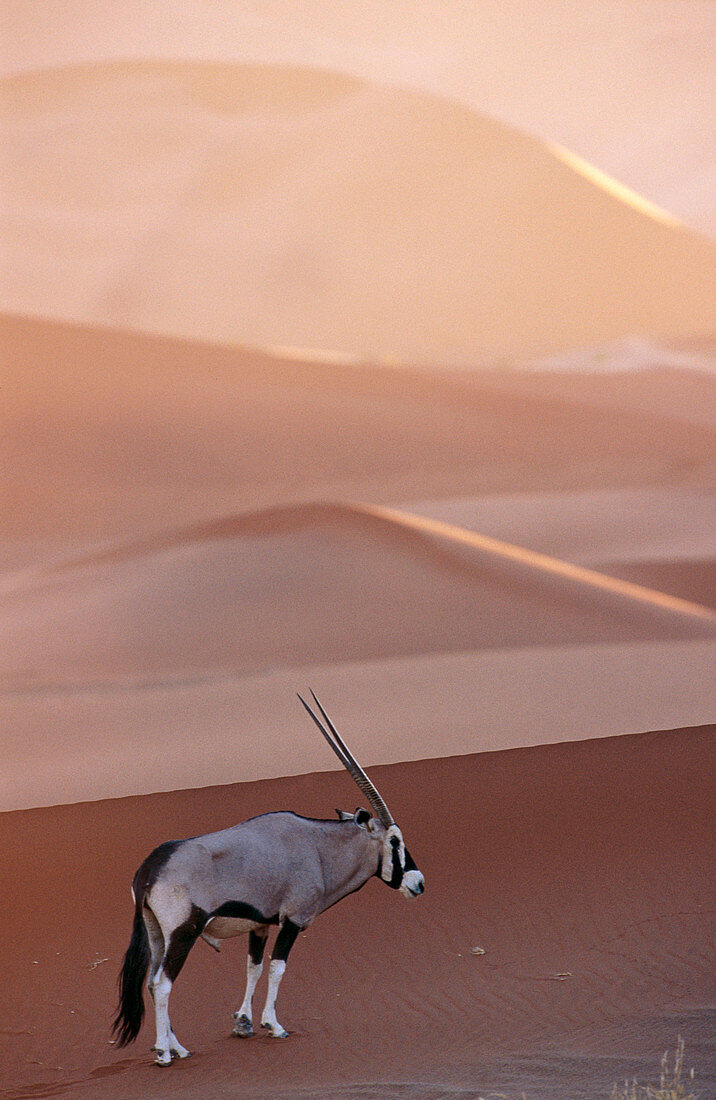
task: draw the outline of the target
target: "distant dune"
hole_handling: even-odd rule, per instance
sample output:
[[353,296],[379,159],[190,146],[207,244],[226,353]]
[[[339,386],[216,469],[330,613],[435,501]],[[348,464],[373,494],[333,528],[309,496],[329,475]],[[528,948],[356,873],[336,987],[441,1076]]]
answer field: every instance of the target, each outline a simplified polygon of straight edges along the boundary
[[[80,545],[108,539],[112,544],[213,517],[314,500],[358,500],[383,503],[502,493],[655,486],[702,486],[716,479],[716,430],[706,411],[715,405],[716,376],[660,369],[658,355],[652,370],[610,376],[601,388],[589,374],[567,375],[529,371],[456,373],[328,364],[180,340],[0,316],[0,340],[9,353],[0,370],[3,398],[0,461],[13,475],[0,484],[0,549],[6,562],[19,565],[74,554]],[[518,528],[507,539],[522,542]]]
[[628,196],[615,194],[549,147],[475,111],[427,94],[383,86],[332,72],[287,65],[249,66],[193,62],[116,62],[19,75],[2,81],[6,150],[2,212],[5,309],[245,344],[317,347],[386,360],[470,360],[558,350],[628,335],[696,335],[713,333],[716,244],[680,228]]
[[[214,521],[7,576],[0,602],[0,684],[4,721],[13,738],[0,791],[0,807],[25,806],[300,772],[320,764],[322,747],[302,727],[293,693],[311,683],[337,701],[367,764],[642,730],[654,720],[701,720],[713,711],[712,669],[716,611],[663,596],[472,534],[387,509],[325,504],[286,507]],[[693,564],[682,562],[687,596],[694,596]]]
[[525,560],[512,560],[489,548],[465,545],[445,533],[432,534],[403,525],[400,521],[336,505],[281,510],[229,520],[81,561],[73,568],[58,569],[0,599],[0,673],[6,685],[49,688],[125,682],[129,678],[181,677],[208,673],[255,674],[286,668],[416,655],[533,646],[715,637],[716,613],[676,614],[672,607],[636,600],[620,590],[597,589],[578,576],[558,575]]
[[422,514],[599,570],[611,562],[627,578],[697,601],[709,602],[708,480],[713,478],[716,434],[706,410],[714,378],[659,366],[617,375],[600,388],[591,374],[524,371],[449,372],[327,362],[113,330],[5,316],[0,334],[10,354],[1,376],[3,398],[2,464],[8,470],[0,516],[4,769],[0,782],[0,807],[17,807],[298,773],[321,766],[321,748],[298,723],[294,692],[311,684],[339,708],[367,764],[695,724],[713,717],[713,643],[709,621],[530,564],[395,516],[355,510],[354,501]]
[[557,142],[602,168],[689,223],[716,232],[713,180],[714,93],[709,78],[715,24],[713,6],[703,0],[664,2],[657,9],[627,0],[581,0],[578,9],[568,0],[487,0],[394,0],[387,14],[384,0],[288,0],[259,7],[249,0],[207,5],[205,0],[181,0],[181,18],[176,18],[176,0],[123,0],[121,6],[86,0],[0,0],[3,73],[132,58],[307,65],[449,97],[546,140]]

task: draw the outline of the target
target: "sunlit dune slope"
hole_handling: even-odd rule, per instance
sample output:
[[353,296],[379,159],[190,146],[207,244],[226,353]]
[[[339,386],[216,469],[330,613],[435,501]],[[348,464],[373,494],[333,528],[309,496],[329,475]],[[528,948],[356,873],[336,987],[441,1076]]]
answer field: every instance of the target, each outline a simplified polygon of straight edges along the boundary
[[17,76],[3,80],[6,163],[3,197],[4,306],[11,309],[242,343],[330,348],[381,358],[469,358],[558,349],[633,333],[684,334],[713,332],[716,247],[592,178],[579,163],[492,119],[437,97],[307,68],[176,62],[91,65]]
[[[0,338],[7,356],[0,368],[3,428],[0,434],[0,463],[11,475],[0,480],[0,542],[18,547],[14,560],[21,564],[42,558],[41,542],[123,541],[204,518],[310,499],[353,499],[383,503],[492,492],[651,485],[703,484],[716,473],[716,431],[668,415],[657,397],[678,387],[678,377],[654,375],[652,390],[658,411],[619,408],[622,391],[629,392],[629,375],[610,381],[610,406],[598,403],[599,390],[588,376],[575,375],[568,390],[563,379],[537,375],[511,372],[507,381],[495,371],[465,375],[302,362],[207,344],[9,317],[0,318]],[[520,543],[519,531],[507,537]]]
[[415,515],[449,523],[479,534],[522,545],[531,550],[591,568],[611,577],[619,577],[690,600],[713,606],[716,599],[716,495],[707,489],[639,489],[576,492],[484,495],[428,501],[408,502],[400,507]]
[[327,505],[270,511],[226,520],[45,572],[4,597],[0,603],[1,667],[9,684],[44,686],[223,671],[247,674],[291,667],[432,653],[512,647],[706,637],[716,633],[716,613],[691,614],[654,598],[644,600],[572,568],[494,543],[483,546],[475,536],[449,528],[426,529],[394,514]]

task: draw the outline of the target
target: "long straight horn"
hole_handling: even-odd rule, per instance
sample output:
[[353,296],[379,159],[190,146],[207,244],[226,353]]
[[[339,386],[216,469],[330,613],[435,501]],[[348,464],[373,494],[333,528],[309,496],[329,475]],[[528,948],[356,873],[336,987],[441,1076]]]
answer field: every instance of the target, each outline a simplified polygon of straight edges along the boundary
[[358,763],[337,731],[334,725],[315,694],[311,691],[314,700],[327,725],[328,729],[299,693],[298,698],[336,755],[369,801],[372,808],[383,825],[387,828],[394,824],[394,820],[380,794],[363,769]]

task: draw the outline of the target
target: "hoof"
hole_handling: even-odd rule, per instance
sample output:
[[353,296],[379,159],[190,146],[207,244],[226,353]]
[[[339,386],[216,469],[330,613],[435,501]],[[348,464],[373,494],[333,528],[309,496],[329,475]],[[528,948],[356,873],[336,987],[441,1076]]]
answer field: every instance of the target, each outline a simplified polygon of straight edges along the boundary
[[247,1016],[243,1014],[234,1013],[234,1017],[236,1021],[232,1034],[239,1037],[252,1037],[254,1034],[253,1028],[251,1022]]
[[162,1066],[169,1066],[172,1061],[172,1056],[171,1052],[157,1049],[156,1052],[155,1064]]
[[267,1023],[262,1023],[262,1028],[269,1030],[271,1037],[279,1039],[285,1039],[289,1037],[289,1033],[279,1025],[279,1030],[274,1030],[271,1024]]

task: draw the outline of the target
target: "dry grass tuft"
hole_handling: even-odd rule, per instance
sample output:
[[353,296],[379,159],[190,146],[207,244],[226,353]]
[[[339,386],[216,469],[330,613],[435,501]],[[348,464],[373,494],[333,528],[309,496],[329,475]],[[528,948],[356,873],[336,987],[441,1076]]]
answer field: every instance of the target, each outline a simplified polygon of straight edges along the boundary
[[645,1085],[638,1085],[636,1081],[625,1082],[623,1087],[613,1085],[610,1100],[698,1100],[698,1094],[693,1091],[694,1071],[692,1067],[684,1079],[683,1061],[684,1057],[684,1040],[679,1036],[676,1049],[673,1070],[669,1070],[669,1054],[666,1050],[661,1059],[661,1071],[659,1086]]

